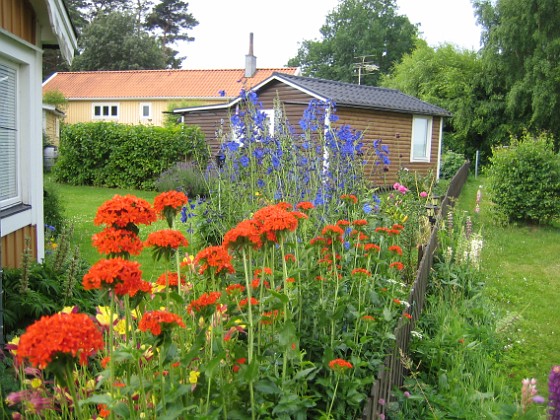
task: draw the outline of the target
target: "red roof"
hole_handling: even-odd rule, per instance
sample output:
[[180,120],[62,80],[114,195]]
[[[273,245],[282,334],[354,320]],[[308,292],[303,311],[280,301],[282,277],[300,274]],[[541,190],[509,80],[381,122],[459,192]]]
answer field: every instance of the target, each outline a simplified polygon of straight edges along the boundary
[[245,78],[245,69],[199,70],[147,70],[113,71],[61,72],[53,74],[43,85],[43,92],[51,90],[60,90],[66,98],[72,100],[86,99],[167,98],[220,98],[219,91],[225,91],[225,96],[231,98],[237,97],[242,88],[249,89],[270,77],[275,71],[295,75],[299,70],[294,67],[258,69],[252,78]]

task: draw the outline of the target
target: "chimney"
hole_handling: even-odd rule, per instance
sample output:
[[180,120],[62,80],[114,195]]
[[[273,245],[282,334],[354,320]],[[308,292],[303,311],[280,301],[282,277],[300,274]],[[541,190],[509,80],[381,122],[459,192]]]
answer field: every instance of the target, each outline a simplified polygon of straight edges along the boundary
[[256,72],[256,58],[253,53],[253,33],[250,33],[250,40],[249,51],[248,55],[245,56],[245,78],[249,78],[253,77]]

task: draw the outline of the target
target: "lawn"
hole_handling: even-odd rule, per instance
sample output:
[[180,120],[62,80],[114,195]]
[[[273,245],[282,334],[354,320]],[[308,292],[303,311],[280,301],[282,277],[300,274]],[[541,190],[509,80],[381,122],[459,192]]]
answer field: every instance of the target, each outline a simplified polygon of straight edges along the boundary
[[475,179],[471,176],[464,188],[457,206],[458,211],[468,211],[473,215],[476,193],[479,185],[483,185],[483,196],[480,214],[474,224],[481,228],[485,242],[483,253],[483,268],[486,284],[485,292],[509,315],[504,320],[503,327],[507,333],[508,344],[503,355],[503,367],[512,379],[512,383],[519,383],[525,377],[535,377],[538,381],[540,394],[546,394],[547,377],[552,366],[560,364],[560,313],[557,306],[560,300],[560,227],[512,225],[498,228],[490,219],[489,204],[484,193],[485,178],[481,177]]

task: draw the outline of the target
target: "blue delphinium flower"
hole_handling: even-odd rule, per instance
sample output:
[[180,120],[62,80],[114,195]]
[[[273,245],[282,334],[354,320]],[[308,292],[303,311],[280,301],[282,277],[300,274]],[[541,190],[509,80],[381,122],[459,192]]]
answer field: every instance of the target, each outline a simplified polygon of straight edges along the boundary
[[362,210],[363,210],[365,214],[370,214],[373,210],[373,206],[371,204],[367,203],[366,202],[363,206]]
[[257,185],[259,188],[263,188],[265,187],[265,183],[262,179],[258,179],[257,181]]
[[244,155],[240,157],[239,161],[242,167],[248,167],[250,163],[250,159],[245,155]]
[[224,97],[226,94],[225,90],[220,90],[218,93],[220,97]]

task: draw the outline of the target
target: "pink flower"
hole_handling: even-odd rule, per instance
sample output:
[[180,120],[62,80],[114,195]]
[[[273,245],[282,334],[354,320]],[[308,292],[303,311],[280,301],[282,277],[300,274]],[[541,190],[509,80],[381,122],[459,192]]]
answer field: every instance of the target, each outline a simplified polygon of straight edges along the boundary
[[425,198],[428,196],[428,193],[424,191],[423,190],[420,194],[420,197]]

